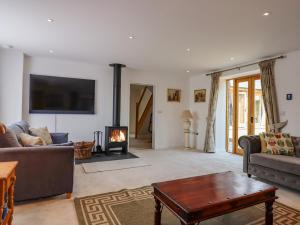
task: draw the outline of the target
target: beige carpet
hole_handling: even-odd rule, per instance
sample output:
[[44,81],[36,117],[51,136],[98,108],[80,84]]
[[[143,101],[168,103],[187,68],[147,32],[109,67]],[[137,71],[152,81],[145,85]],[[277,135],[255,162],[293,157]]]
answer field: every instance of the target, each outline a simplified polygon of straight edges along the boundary
[[[124,190],[92,196],[77,198],[74,201],[78,219],[80,225],[154,225],[154,205],[153,196],[151,195],[152,189],[150,186],[128,190]],[[202,222],[201,225],[263,225],[265,212],[264,203],[256,206],[248,208],[232,213],[205,221]],[[277,202],[274,205],[274,225],[296,225],[300,224],[300,212]],[[164,207],[162,217],[162,225],[180,225],[180,221],[165,208]]]
[[115,161],[106,161],[91,163],[83,163],[82,166],[85,173],[92,173],[108,171],[120,170],[133,168],[149,166],[151,165],[147,163],[143,160],[139,158],[135,158],[136,159],[113,160]]

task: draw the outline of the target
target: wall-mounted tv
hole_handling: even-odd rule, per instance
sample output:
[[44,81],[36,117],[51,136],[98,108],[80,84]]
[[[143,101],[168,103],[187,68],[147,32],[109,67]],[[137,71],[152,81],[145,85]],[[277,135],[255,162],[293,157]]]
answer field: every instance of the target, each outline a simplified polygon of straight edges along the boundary
[[62,77],[46,76],[36,75],[30,74],[30,91],[29,112],[32,113],[57,114],[94,114],[95,96],[95,80],[79,79],[70,78]]

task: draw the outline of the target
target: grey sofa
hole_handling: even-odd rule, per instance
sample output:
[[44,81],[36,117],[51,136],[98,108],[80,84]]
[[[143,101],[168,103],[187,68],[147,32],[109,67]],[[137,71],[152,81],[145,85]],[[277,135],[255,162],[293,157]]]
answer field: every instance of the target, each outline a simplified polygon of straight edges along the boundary
[[[19,161],[16,171],[17,181],[16,179],[15,194],[15,200],[18,201],[28,200],[57,195],[67,193],[69,197],[73,189],[74,159],[74,148],[71,143],[67,143],[68,135],[64,133],[55,133],[51,135],[53,142],[53,146],[25,147],[20,147],[0,148],[0,162],[7,161]],[[16,123],[19,125],[14,124],[8,128],[17,133],[19,128],[25,133],[27,124],[23,127],[24,123]],[[61,146],[55,146],[57,145],[63,145]]]
[[244,149],[243,164],[243,171],[248,174],[248,176],[254,175],[260,178],[291,188],[295,189],[300,191],[300,158],[298,157],[279,155],[273,155],[261,153],[261,142],[259,136],[241,136],[238,141],[240,147]]

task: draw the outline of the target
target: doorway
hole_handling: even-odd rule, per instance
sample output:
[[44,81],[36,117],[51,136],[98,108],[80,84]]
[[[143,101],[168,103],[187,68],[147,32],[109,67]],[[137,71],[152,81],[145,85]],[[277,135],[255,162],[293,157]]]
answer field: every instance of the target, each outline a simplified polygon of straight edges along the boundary
[[149,85],[131,84],[130,87],[130,116],[129,121],[130,119],[129,128],[130,136],[129,145],[131,148],[140,149],[152,149],[152,140],[153,118],[153,86]]
[[257,135],[262,132],[266,132],[266,115],[263,100],[261,87],[261,83],[260,74],[255,75],[226,80],[226,85],[226,150],[231,153],[238,154],[243,154],[243,150],[239,148],[238,143],[239,137],[246,135]]

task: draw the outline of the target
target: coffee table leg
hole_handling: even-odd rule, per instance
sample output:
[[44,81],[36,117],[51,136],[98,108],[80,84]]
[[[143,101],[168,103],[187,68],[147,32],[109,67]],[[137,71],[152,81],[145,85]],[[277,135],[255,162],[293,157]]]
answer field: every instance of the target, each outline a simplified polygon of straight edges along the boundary
[[267,201],[269,202],[265,202],[266,211],[265,212],[265,224],[268,225],[273,225],[273,202],[275,201]]
[[155,225],[161,225],[161,214],[162,210],[161,203],[158,199],[155,198],[155,216],[154,221],[155,219]]

